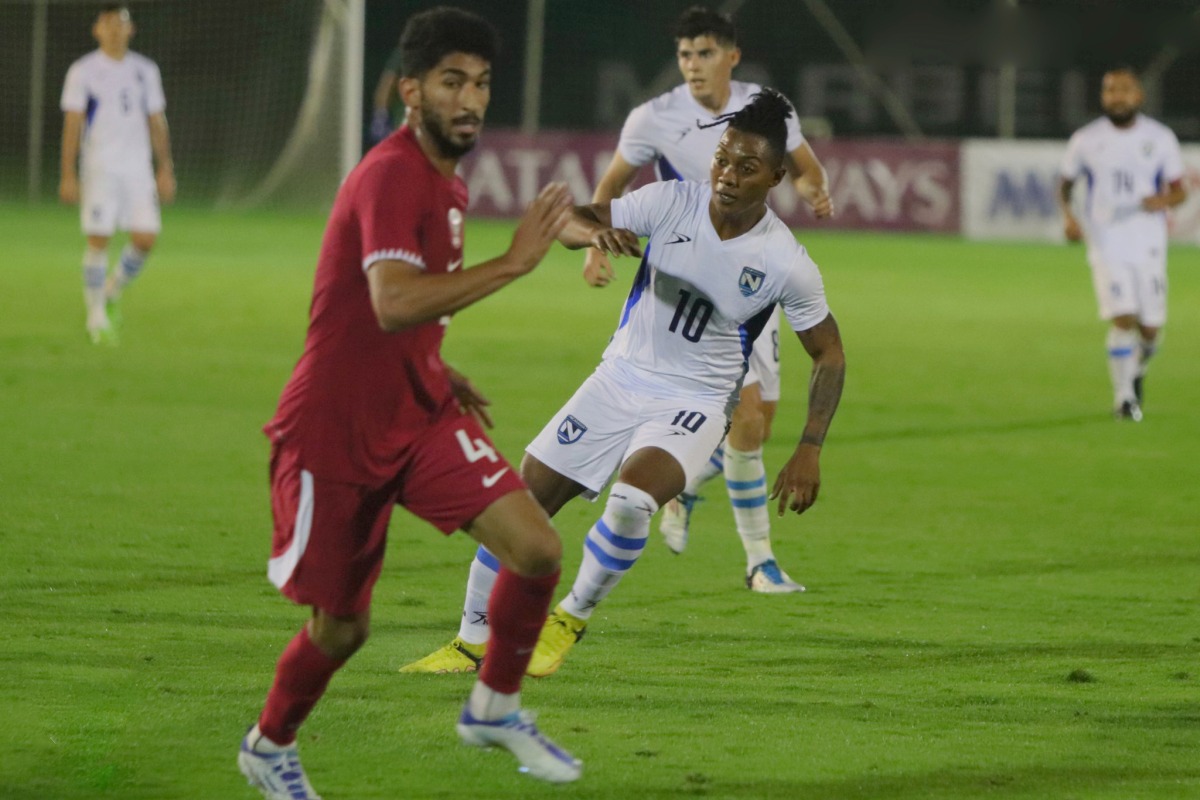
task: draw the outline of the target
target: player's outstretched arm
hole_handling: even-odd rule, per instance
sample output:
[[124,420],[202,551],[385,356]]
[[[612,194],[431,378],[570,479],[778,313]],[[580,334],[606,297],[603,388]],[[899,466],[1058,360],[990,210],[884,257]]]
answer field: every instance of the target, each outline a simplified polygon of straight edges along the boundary
[[612,255],[628,255],[640,257],[642,253],[637,235],[627,229],[612,228],[611,203],[607,201],[584,206],[576,206],[572,208],[567,223],[558,236],[558,241],[570,250],[591,247]]
[[[592,199],[592,203],[604,203],[621,196],[632,181],[639,168],[628,163],[618,152],[613,157],[608,167],[598,183]],[[605,286],[615,278],[615,272],[611,263],[605,253],[595,248],[590,248],[585,251],[583,277],[588,285],[599,288]]]
[[820,485],[819,454],[842,393],[845,373],[845,358],[839,330],[835,319],[831,314],[813,328],[796,334],[814,362],[809,388],[808,415],[803,434],[792,456],[777,477],[770,498],[778,500],[778,513],[781,517],[788,508],[801,514],[816,501]]
[[1070,242],[1077,242],[1082,240],[1083,236],[1082,228],[1071,207],[1071,202],[1074,180],[1060,177],[1058,196],[1058,203],[1063,222],[1065,238]]
[[73,205],[79,203],[80,193],[77,172],[77,161],[84,117],[84,112],[66,111],[64,117],[60,164],[61,173],[60,177],[59,196],[62,202]]
[[173,168],[169,130],[164,112],[159,112],[149,116],[148,121],[152,148],[157,166],[156,173],[156,186],[161,202],[170,204],[175,199],[176,189],[176,181]]
[[1182,179],[1169,182],[1164,191],[1145,198],[1141,204],[1144,210],[1155,212],[1167,210],[1184,202],[1187,197],[1187,192],[1183,185]]
[[829,191],[828,174],[809,144],[805,141],[789,154],[788,163],[789,171],[796,191],[809,205],[818,219],[828,218],[834,216],[835,210]]
[[520,219],[509,248],[503,255],[466,270],[429,275],[416,264],[401,260],[380,260],[369,267],[367,274],[372,305],[381,329],[394,332],[451,314],[491,294],[534,269],[544,256],[565,224],[571,209],[569,193],[564,183],[554,183],[546,186]]

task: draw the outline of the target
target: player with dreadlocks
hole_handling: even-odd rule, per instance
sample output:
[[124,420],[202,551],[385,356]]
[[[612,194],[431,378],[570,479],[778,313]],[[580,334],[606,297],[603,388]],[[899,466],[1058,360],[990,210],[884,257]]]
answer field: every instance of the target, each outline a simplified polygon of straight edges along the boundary
[[[771,495],[781,516],[788,508],[800,514],[815,502],[820,484],[819,453],[842,392],[845,362],[839,330],[826,302],[820,272],[788,228],[766,205],[767,194],[784,178],[785,122],[792,108],[779,93],[765,89],[741,110],[718,120],[728,125],[714,153],[709,183],[685,181],[656,182],[614,200],[577,207],[557,239],[572,250],[589,246],[598,232],[610,227],[649,237],[642,262],[601,364],[528,447],[521,466],[522,478],[550,516],[579,494],[594,500],[617,473],[602,513],[586,535],[582,564],[570,592],[548,617],[527,671],[533,676],[555,673],[572,646],[581,639],[595,608],[633,566],[646,545],[652,515],[701,470],[724,435],[744,377],[753,341],[778,303],[813,361],[807,419],[795,451],[776,479]],[[490,571],[471,569],[467,597],[488,597]],[[468,655],[482,659],[486,646],[477,646]],[[405,671],[431,671],[411,665]]]

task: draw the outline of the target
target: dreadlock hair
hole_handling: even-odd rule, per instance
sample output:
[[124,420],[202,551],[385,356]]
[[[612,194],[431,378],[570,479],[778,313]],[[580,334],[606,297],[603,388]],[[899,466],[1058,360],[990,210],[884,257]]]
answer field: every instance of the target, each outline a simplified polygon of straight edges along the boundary
[[750,102],[739,111],[717,117],[708,124],[698,123],[699,127],[706,128],[725,123],[732,129],[761,136],[766,139],[776,157],[776,167],[781,162],[786,151],[787,133],[786,120],[794,114],[793,109],[789,101],[780,93],[772,88],[765,88],[751,96]]
[[723,46],[730,47],[736,46],[737,42],[736,29],[730,16],[698,5],[687,8],[674,24],[671,30],[674,40],[693,39],[699,36],[710,36]]
[[400,42],[403,77],[419,78],[432,69],[448,54],[458,52],[477,56],[488,62],[494,61],[499,49],[499,38],[496,29],[487,21],[476,14],[452,7],[439,6],[412,16],[405,25]]

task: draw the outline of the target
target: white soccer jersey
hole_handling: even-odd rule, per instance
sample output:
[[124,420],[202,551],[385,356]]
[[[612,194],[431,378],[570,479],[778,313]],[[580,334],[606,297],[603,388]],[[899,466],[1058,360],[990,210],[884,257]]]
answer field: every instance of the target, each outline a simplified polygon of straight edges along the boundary
[[753,342],[779,302],[794,331],[809,330],[829,314],[820,272],[791,232],[770,209],[748,233],[724,242],[718,236],[709,217],[711,189],[707,182],[667,181],[651,184],[611,202],[613,225],[649,238],[645,254],[604,359],[618,366],[627,384],[659,396],[689,395],[735,403]]
[[[617,149],[627,163],[638,167],[654,161],[657,176],[660,180],[677,179],[709,183],[712,158],[726,126],[720,125],[701,129],[697,123],[710,123],[717,116],[738,111],[749,103],[753,94],[762,90],[758,84],[732,81],[729,101],[719,115],[714,115],[695,100],[685,83],[672,90],[636,107],[628,116],[622,129]],[[794,113],[787,121],[788,133],[786,147],[789,153],[800,147],[803,141],[797,117]]]
[[148,122],[148,116],[164,111],[166,105],[159,68],[149,59],[131,50],[118,62],[97,49],[74,62],[68,71],[61,99],[61,110],[85,113],[81,173],[100,170],[114,172],[146,171],[152,164]]
[[1139,114],[1131,126],[1120,129],[1105,116],[1080,129],[1071,137],[1061,169],[1062,176],[1069,180],[1085,179],[1087,192],[1084,204],[1088,243],[1093,247],[1139,259],[1164,256],[1167,242],[1166,212],[1147,212],[1140,207],[1143,199],[1158,192],[1167,184],[1185,176],[1178,140],[1170,129],[1154,119]]

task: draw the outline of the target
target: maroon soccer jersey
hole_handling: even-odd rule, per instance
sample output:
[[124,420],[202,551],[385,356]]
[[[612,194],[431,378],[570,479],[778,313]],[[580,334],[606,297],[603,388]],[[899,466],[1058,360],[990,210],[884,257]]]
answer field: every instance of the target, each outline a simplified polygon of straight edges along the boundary
[[447,414],[459,413],[440,353],[445,321],[431,321],[393,334],[382,331],[372,308],[366,270],[379,260],[402,260],[419,265],[428,273],[443,273],[461,268],[467,188],[460,178],[448,179],[439,173],[421,150],[411,129],[405,126],[371,150],[348,177],[336,196],[320,252],[304,351],[282,395],[275,416],[263,429],[276,442],[286,441],[297,447],[302,466],[320,478],[376,486],[395,476],[406,446],[419,434]]

